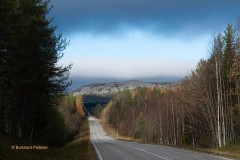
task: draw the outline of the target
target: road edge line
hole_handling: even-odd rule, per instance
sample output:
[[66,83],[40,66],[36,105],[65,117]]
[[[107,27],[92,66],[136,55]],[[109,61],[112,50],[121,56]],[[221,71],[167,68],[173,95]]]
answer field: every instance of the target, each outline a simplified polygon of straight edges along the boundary
[[91,141],[93,140],[90,140],[93,145],[94,149],[97,154],[98,160],[103,160],[103,159],[95,144]]

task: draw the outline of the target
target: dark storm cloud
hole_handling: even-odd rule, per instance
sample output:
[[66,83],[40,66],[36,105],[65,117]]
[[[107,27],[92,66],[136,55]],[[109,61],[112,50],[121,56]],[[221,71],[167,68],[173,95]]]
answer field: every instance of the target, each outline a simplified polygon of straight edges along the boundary
[[240,0],[60,0],[52,0],[51,4],[55,5],[50,15],[55,17],[54,23],[58,25],[58,31],[65,33],[75,32],[75,31],[88,33],[99,34],[118,33],[130,28],[147,30],[156,33],[158,32],[167,34],[172,33],[172,34],[183,31],[194,32],[218,31],[227,25],[228,22],[235,22],[239,15]]

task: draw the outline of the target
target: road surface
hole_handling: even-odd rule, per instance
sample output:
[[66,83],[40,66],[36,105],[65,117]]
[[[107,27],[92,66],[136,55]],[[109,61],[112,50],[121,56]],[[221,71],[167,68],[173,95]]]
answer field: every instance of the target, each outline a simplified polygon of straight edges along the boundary
[[90,116],[89,117],[90,133],[90,137],[99,158],[99,160],[230,160],[230,159],[222,157],[207,154],[180,149],[169,147],[159,145],[145,144],[138,143],[134,142],[128,142],[124,141],[116,140],[108,136],[104,131],[99,123],[94,117]]

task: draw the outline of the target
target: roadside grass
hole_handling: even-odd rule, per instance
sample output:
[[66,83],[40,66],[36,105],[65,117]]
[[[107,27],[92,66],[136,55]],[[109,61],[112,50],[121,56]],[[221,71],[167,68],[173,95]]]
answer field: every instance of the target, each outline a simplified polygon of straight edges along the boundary
[[219,148],[202,148],[196,147],[198,148],[190,147],[191,148],[187,147],[188,148],[192,150],[196,150],[202,152],[213,154],[221,156],[233,158],[239,160],[240,160],[240,145],[230,145],[225,147]]
[[44,150],[16,150],[11,149],[11,146],[28,146],[37,145],[35,144],[31,144],[21,139],[15,138],[5,134],[0,134],[0,159],[3,160],[96,160],[96,156],[92,145],[90,141],[89,127],[88,122],[89,121],[85,120],[81,123],[81,127],[80,134],[76,136],[75,140],[69,143],[64,147],[60,148],[48,147],[48,149]]
[[133,138],[129,136],[125,136],[118,134],[117,130],[115,129],[113,125],[108,124],[100,119],[97,119],[99,123],[100,123],[104,130],[107,134],[108,135],[113,138],[116,139],[126,141],[138,141],[138,140]]
[[[190,150],[195,151],[197,151],[210,154],[227,157],[237,159],[235,160],[240,160],[240,145],[230,145],[225,147],[219,148],[206,148],[187,146],[170,146],[173,147]],[[131,137],[119,135],[113,125],[108,124],[105,122],[98,119],[98,120],[106,133],[111,137],[115,139],[127,141],[133,141],[141,143],[145,143],[147,142],[142,142],[141,139],[135,139]]]

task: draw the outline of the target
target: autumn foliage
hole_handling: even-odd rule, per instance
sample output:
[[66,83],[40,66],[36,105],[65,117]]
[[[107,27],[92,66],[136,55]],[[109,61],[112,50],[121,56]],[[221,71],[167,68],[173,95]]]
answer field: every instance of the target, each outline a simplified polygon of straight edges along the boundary
[[78,134],[79,133],[80,125],[81,122],[84,117],[85,119],[85,113],[83,107],[83,105],[82,96],[73,96],[72,94],[68,94],[68,95],[61,99],[59,103],[59,109],[60,111],[63,115],[65,121],[65,125],[66,131],[65,130],[67,141],[69,141],[73,140],[74,136]]
[[125,90],[118,93],[112,101],[102,110],[101,115],[102,119],[116,127],[118,133],[141,139],[147,142],[152,142],[161,144],[202,146],[215,147],[223,147],[232,144],[240,144],[240,54],[240,37],[230,23],[223,33],[219,33],[214,39],[212,45],[212,49],[208,58],[200,60],[195,70],[189,75],[182,80],[176,88],[161,89],[157,88],[152,89],[146,88],[139,88],[134,91]]

